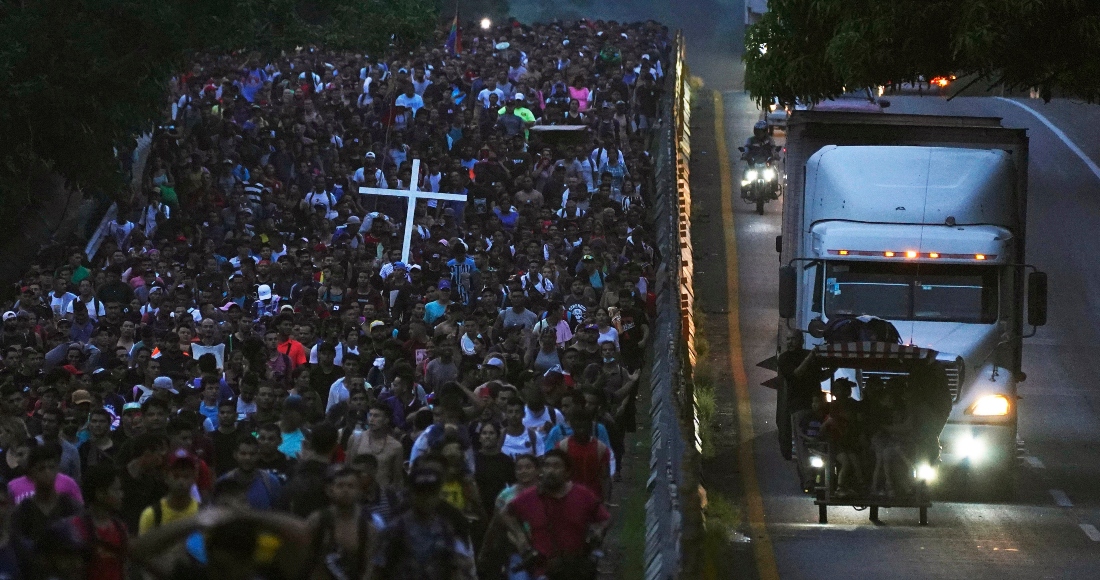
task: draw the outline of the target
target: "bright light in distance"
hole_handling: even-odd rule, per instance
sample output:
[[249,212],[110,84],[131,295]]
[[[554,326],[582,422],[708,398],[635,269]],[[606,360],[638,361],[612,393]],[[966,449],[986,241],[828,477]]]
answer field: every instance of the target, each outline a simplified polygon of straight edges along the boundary
[[936,252],[931,252],[930,254],[929,252],[929,257],[934,259],[940,257],[940,254]]
[[983,254],[976,254],[975,257],[975,259],[980,261],[986,259],[986,256]]
[[492,21],[488,18],[482,18],[480,21],[480,28],[483,30],[489,30],[492,26]]
[[754,170],[748,170],[745,175],[745,179],[749,181],[756,180],[759,176],[758,171]]
[[916,478],[927,482],[931,482],[935,480],[937,476],[937,473],[935,468],[928,464],[920,464],[916,470]]
[[907,251],[906,253],[906,257],[909,258],[916,258],[919,254],[915,251]]
[[819,456],[815,455],[812,455],[809,460],[809,464],[811,468],[818,469],[823,468],[825,464],[823,459]]
[[772,168],[767,168],[763,170],[763,176],[765,180],[770,181],[776,179],[776,173]]
[[895,252],[891,251],[887,251],[883,253],[885,257],[893,257],[895,256]]
[[1006,396],[998,394],[984,396],[978,399],[969,409],[969,413],[976,416],[1003,416],[1008,415],[1011,407],[1010,401]]

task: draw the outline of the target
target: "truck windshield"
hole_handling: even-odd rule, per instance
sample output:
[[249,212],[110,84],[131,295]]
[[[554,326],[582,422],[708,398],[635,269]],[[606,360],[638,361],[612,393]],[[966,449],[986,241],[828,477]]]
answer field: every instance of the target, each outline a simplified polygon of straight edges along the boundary
[[978,266],[904,263],[860,262],[827,262],[824,289],[825,313],[827,317],[872,315],[891,320],[940,321],[989,324],[997,320],[998,277],[996,266]]

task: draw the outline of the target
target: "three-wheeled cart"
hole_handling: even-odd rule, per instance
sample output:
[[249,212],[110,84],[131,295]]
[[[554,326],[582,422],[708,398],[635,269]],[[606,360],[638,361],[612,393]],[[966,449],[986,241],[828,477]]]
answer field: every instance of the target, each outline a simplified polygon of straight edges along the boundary
[[905,492],[890,496],[867,493],[841,493],[837,486],[840,467],[837,446],[826,438],[802,442],[799,463],[800,474],[813,472],[812,483],[806,487],[814,496],[820,524],[828,524],[828,507],[833,506],[848,506],[869,509],[871,521],[878,521],[880,508],[918,508],[920,525],[927,525],[929,506],[928,482],[935,477],[935,466],[938,461],[938,435],[947,419],[947,415],[935,410],[939,391],[948,387],[937,373],[936,351],[913,346],[881,342],[851,342],[818,345],[814,350],[815,360],[825,372],[831,372],[830,384],[846,379],[859,388],[861,403],[873,409],[874,398],[888,391],[894,396],[904,396],[915,407],[926,411],[918,413],[914,408],[907,411],[919,416],[921,421],[908,454],[912,462],[904,473],[911,478],[907,483]]

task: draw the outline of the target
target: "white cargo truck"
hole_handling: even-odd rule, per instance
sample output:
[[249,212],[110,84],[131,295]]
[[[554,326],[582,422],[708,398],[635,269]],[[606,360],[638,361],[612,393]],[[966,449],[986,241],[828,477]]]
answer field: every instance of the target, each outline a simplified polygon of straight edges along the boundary
[[[783,350],[793,330],[805,331],[803,349],[821,344],[824,327],[837,317],[874,316],[890,321],[898,330],[903,343],[937,351],[954,403],[941,437],[943,466],[964,466],[999,478],[1015,466],[1017,442],[1017,384],[1026,378],[1021,368],[1022,338],[1046,319],[1046,277],[1025,264],[1028,141],[1025,130],[1001,127],[1000,119],[798,111],[791,116],[788,128],[787,157],[788,188],[777,250],[781,254],[778,347]],[[789,421],[788,390],[781,380],[776,422]],[[785,452],[790,449],[789,429],[780,424],[780,443]],[[853,377],[860,386],[868,377]]]

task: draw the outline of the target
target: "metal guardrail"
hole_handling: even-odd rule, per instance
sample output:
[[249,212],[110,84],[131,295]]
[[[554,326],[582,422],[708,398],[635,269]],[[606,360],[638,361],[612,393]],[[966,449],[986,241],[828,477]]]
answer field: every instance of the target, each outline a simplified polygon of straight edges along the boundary
[[666,83],[666,93],[662,108],[663,123],[655,141],[653,219],[658,246],[665,256],[655,278],[656,314],[651,352],[651,437],[650,471],[647,483],[645,565],[645,580],[680,579],[686,556],[689,560],[698,517],[697,468],[701,445],[689,372],[695,360],[693,308],[694,303],[692,250],[690,239],[691,198],[689,185],[690,135],[690,91],[682,36],[677,33]]

